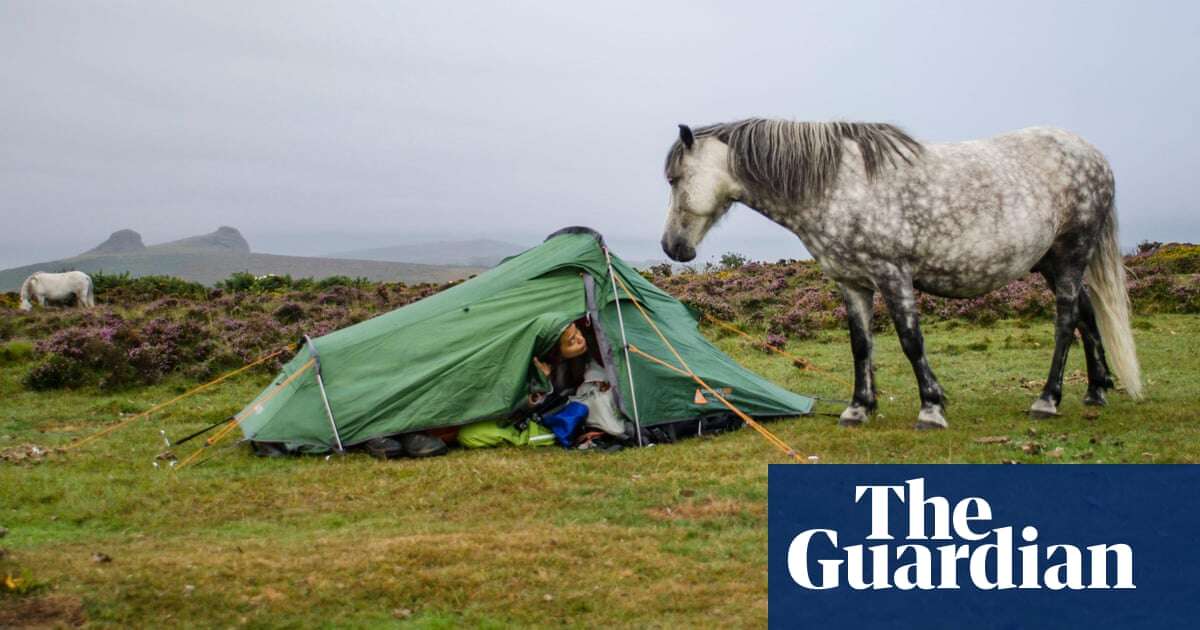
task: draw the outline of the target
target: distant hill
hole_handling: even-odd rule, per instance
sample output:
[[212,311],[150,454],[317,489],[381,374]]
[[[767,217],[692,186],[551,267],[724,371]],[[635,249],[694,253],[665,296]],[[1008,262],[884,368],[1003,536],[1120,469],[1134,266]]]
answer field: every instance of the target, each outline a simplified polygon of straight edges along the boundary
[[238,255],[247,255],[251,253],[250,245],[237,229],[226,226],[221,226],[214,233],[190,237],[155,246],[151,249],[162,252],[182,253],[186,252],[215,253]]
[[507,242],[488,239],[472,239],[474,240],[429,242],[331,253],[329,257],[439,265],[463,265],[477,267],[491,267],[497,265],[505,258],[523,252],[530,247]]
[[249,244],[237,229],[223,226],[214,232],[147,247],[137,232],[129,229],[119,230],[98,246],[75,257],[39,263],[0,271],[0,291],[14,291],[34,271],[80,270],[85,272],[128,273],[133,276],[169,275],[206,284],[212,284],[242,270],[257,275],[270,274],[320,278],[338,275],[367,278],[374,281],[431,282],[440,283],[463,278],[481,272],[486,265],[420,264],[357,259],[285,256],[252,252]]
[[140,252],[146,249],[140,234],[130,229],[123,229],[112,233],[110,237],[93,249],[83,253],[82,256],[116,254]]

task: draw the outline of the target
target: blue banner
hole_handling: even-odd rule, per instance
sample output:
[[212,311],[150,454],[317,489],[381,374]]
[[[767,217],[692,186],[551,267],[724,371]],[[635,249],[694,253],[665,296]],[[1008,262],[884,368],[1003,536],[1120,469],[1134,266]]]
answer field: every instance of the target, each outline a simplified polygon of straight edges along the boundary
[[773,628],[1107,628],[1179,628],[1200,626],[1200,465],[771,465],[769,473],[769,625]]

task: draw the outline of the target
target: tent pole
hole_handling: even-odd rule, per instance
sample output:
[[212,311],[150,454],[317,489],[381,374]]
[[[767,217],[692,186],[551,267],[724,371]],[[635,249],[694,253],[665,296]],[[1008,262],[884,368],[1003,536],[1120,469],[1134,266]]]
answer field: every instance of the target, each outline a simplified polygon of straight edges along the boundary
[[629,346],[626,335],[614,271],[608,247],[604,246],[603,248],[616,302],[618,322],[621,334],[623,351],[626,363],[630,394],[637,437],[638,447],[644,447],[641,428],[632,369],[629,352]]
[[331,408],[327,396],[323,381],[319,355],[310,337],[305,334],[304,339],[311,355],[315,361],[315,371],[316,379],[322,399],[325,410],[331,426],[336,446],[336,452],[340,454],[345,453]]

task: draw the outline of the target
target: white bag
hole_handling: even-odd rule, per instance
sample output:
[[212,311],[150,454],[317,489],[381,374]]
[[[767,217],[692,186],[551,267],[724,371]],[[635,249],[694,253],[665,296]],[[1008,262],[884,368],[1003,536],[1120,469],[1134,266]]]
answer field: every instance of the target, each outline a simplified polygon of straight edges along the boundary
[[594,361],[589,363],[585,371],[584,381],[576,390],[575,395],[569,399],[587,405],[589,411],[585,425],[613,436],[623,437],[625,433],[625,423],[615,401],[613,389],[610,385],[606,391],[602,391],[602,385],[608,385],[606,375],[602,367]]

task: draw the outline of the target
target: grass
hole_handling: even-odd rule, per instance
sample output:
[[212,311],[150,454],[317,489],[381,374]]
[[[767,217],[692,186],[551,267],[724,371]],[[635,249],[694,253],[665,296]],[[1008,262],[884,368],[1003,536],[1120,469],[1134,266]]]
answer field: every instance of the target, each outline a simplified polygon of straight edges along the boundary
[[[83,448],[30,463],[0,462],[0,525],[10,530],[1,541],[0,582],[9,574],[21,579],[23,594],[0,593],[0,626],[28,622],[63,624],[84,619],[97,626],[376,626],[403,623],[418,627],[539,625],[698,626],[762,626],[766,620],[766,466],[784,458],[752,430],[611,455],[570,453],[555,449],[458,451],[437,460],[378,462],[364,456],[263,460],[234,448],[200,466],[175,473],[153,466],[161,428],[174,437],[230,415],[271,379],[267,373],[252,373]],[[1136,328],[1149,399],[1139,404],[1116,392],[1100,413],[1079,404],[1084,392],[1082,352],[1072,351],[1061,418],[1035,422],[1024,415],[1049,365],[1050,323],[1005,322],[982,328],[937,324],[926,330],[931,360],[950,396],[950,430],[931,433],[912,430],[918,406],[910,369],[892,334],[877,339],[880,412],[864,429],[842,430],[829,414],[777,422],[770,428],[801,453],[823,463],[876,462],[1200,462],[1200,432],[1194,420],[1200,393],[1200,317],[1159,315],[1139,319]],[[89,390],[37,394],[21,388],[20,379],[31,364],[27,353],[15,350],[0,366],[0,452],[13,453],[23,444],[59,447],[124,415],[146,409],[194,384],[183,380],[112,394]],[[795,391],[835,400],[847,397],[850,362],[846,333],[830,332],[786,348],[811,359],[822,371],[804,373],[736,336],[708,330],[719,346],[744,364]],[[837,415],[842,406],[823,400],[817,411]]]

